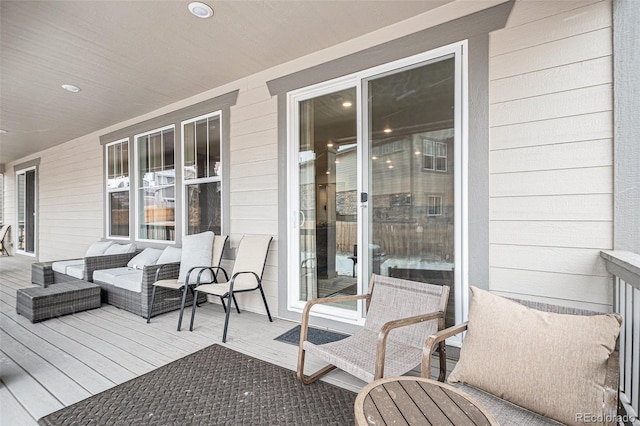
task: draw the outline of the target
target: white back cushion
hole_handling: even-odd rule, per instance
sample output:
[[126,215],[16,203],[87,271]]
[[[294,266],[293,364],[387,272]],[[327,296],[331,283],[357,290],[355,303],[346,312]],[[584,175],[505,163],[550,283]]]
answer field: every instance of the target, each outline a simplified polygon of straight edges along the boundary
[[131,253],[135,251],[136,249],[136,245],[131,243],[129,244],[113,244],[107,248],[105,252],[104,253],[105,255],[114,254]]
[[169,246],[164,249],[159,257],[155,263],[159,265],[162,264],[180,262],[181,258],[181,254],[182,250],[179,248]]
[[[190,235],[183,237],[182,253],[178,283],[184,283],[187,277],[188,271],[192,268],[200,266],[204,266],[211,267],[212,259],[214,232],[207,231],[199,234]],[[211,282],[213,279],[210,271],[206,271],[201,276],[200,282]],[[193,272],[189,278],[190,283],[196,283],[199,270]]]
[[135,256],[128,262],[127,266],[137,269],[143,269],[144,266],[157,264],[156,263],[160,256],[163,252],[163,250],[151,248],[145,248],[142,252]]
[[85,257],[95,256],[99,256],[104,254],[107,249],[112,245],[114,244],[113,241],[97,241],[90,246],[85,254]]

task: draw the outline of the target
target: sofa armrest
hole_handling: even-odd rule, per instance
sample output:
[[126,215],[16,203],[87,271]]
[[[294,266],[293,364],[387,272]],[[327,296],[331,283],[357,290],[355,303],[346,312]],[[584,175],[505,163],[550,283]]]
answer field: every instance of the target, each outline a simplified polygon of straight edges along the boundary
[[93,272],[97,270],[116,268],[126,266],[129,261],[139,252],[135,252],[114,254],[95,256],[84,257],[84,280],[93,282]]
[[143,312],[147,312],[150,302],[153,289],[153,283],[156,282],[156,276],[158,280],[169,279],[177,279],[179,275],[180,267],[179,261],[174,263],[170,263],[158,265],[148,265],[143,268],[143,273],[141,287],[141,300]]
[[438,380],[444,382],[446,371],[446,351],[444,343],[446,339],[467,330],[468,322],[467,322],[450,327],[440,331],[432,335],[427,338],[423,350],[421,370],[421,376],[425,378],[430,378],[431,361],[432,355],[436,345],[438,345],[440,349],[439,355],[440,361],[440,370]]

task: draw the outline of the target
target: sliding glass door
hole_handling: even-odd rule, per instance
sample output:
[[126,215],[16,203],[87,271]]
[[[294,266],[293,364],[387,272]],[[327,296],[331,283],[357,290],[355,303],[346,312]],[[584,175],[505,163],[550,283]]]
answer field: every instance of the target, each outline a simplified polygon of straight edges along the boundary
[[[290,123],[289,168],[291,227],[289,246],[289,309],[298,310],[309,300],[319,297],[359,294],[367,291],[369,278],[373,273],[452,287],[447,323],[455,323],[461,290],[461,230],[462,76],[461,45],[454,45],[436,52],[417,56],[289,94]],[[354,303],[334,306],[319,312],[330,317],[362,320],[362,309]]]

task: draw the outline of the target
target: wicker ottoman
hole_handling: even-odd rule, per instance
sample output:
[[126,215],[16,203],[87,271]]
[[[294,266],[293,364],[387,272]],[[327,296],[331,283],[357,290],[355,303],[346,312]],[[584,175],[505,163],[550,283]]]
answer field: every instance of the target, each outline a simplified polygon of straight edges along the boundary
[[37,263],[32,263],[32,283],[38,285],[42,287],[46,287],[54,282],[54,273],[52,269],[52,262],[41,262]]
[[99,308],[101,305],[100,286],[81,280],[76,280],[67,282],[55,284],[48,287],[34,287],[17,290],[17,298],[16,311],[27,318],[33,323],[44,320],[95,308]]

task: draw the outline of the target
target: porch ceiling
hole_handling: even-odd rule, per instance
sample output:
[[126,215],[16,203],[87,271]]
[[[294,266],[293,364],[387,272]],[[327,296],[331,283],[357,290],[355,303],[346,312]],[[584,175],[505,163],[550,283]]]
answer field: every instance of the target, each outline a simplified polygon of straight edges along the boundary
[[[152,111],[175,102],[313,52],[326,48],[441,6],[453,0],[346,0],[336,1],[314,0],[288,0],[208,1],[215,11],[212,19],[200,19],[189,14],[186,1],[47,1],[1,0],[0,6],[0,127],[8,132],[0,135],[0,163],[4,164],[50,147]],[[61,88],[61,84],[74,84],[83,90],[72,95]]]

